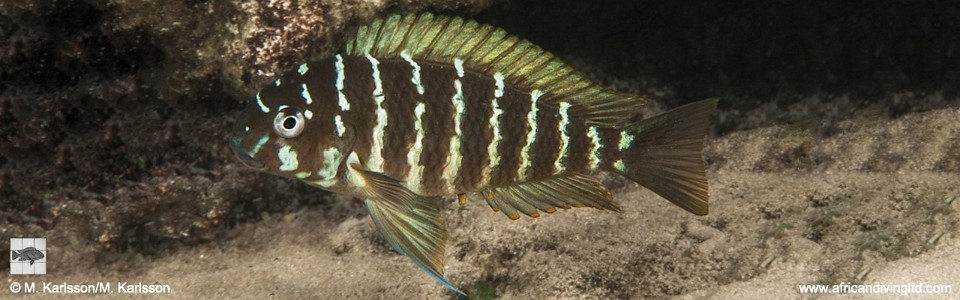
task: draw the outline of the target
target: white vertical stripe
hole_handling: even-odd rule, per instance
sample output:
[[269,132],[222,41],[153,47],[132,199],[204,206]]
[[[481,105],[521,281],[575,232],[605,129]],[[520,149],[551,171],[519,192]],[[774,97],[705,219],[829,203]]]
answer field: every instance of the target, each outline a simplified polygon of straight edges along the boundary
[[554,174],[562,173],[565,169],[565,165],[563,163],[567,156],[570,136],[567,130],[569,123],[569,113],[568,111],[571,106],[568,102],[560,102],[559,105],[560,118],[558,128],[560,135],[560,143],[559,152],[554,165]]
[[601,140],[596,126],[591,126],[588,131],[588,136],[590,139],[589,161],[589,165],[590,169],[594,170],[598,169],[600,164],[601,150],[602,145]]
[[301,94],[304,99],[306,104],[309,105],[313,102],[312,96],[308,90],[308,87],[306,83],[302,84],[302,90]]
[[313,115],[313,112],[311,110],[307,109],[304,112],[304,116],[308,119],[312,119]]
[[340,163],[344,157],[337,148],[332,147],[323,150],[322,155],[323,160],[321,168],[318,170],[316,175],[320,177],[320,179],[307,182],[324,187],[330,187],[336,185],[339,180],[336,176],[339,170]]
[[280,171],[294,171],[299,167],[299,163],[298,156],[295,150],[289,145],[285,145],[279,149],[277,153],[278,158],[282,165],[279,168]]
[[412,56],[410,54],[407,50],[403,50],[400,55],[412,68],[412,75],[411,80],[417,89],[418,95],[424,95],[425,91],[425,87],[422,84],[420,75],[421,71],[421,68],[417,62],[413,60]]
[[625,131],[622,131],[620,136],[619,147],[620,151],[624,151],[625,150],[631,146],[634,139],[633,135]]
[[336,116],[335,114],[335,123],[337,131],[338,136],[342,137],[344,134],[346,129],[341,117],[338,113]]
[[498,150],[499,144],[503,137],[500,132],[500,117],[503,113],[499,106],[499,98],[503,96],[504,92],[504,75],[499,72],[495,72],[494,77],[496,82],[495,86],[494,97],[492,103],[492,114],[488,122],[493,134],[491,141],[488,145],[487,151],[489,159],[488,163],[483,168],[481,172],[481,177],[477,186],[479,188],[485,187],[489,182],[493,167],[499,165],[500,157]]
[[345,66],[341,55],[337,54],[335,58],[336,76],[336,87],[338,91],[338,95],[339,105],[341,111],[350,111],[350,105],[343,91],[345,87]]
[[457,72],[458,77],[461,78],[465,75],[465,73],[463,65],[464,61],[463,60],[459,58],[455,58],[454,61],[454,65]]
[[529,130],[527,133],[526,143],[521,151],[521,157],[520,164],[517,171],[517,182],[523,181],[526,177],[527,170],[531,164],[530,154],[537,135],[537,123],[538,101],[539,98],[542,94],[540,90],[534,90],[530,93],[531,101],[531,108],[527,115],[527,122],[529,126]]
[[339,166],[339,164],[342,159],[342,155],[337,148],[331,147],[322,151],[322,159],[323,157],[322,167],[317,171],[317,175],[322,179],[329,179],[333,178],[336,174]]
[[263,135],[257,142],[251,150],[251,151],[246,153],[251,157],[255,157],[261,149],[263,145],[269,141],[269,136],[267,135]]
[[618,169],[616,170],[625,171],[626,169],[625,164],[622,159],[618,159],[614,164],[614,168]]
[[494,95],[495,98],[499,98],[503,96],[504,94],[505,88],[504,79],[505,79],[503,74],[497,71],[494,75],[495,82],[496,88]]
[[374,90],[372,94],[376,104],[376,123],[373,129],[372,138],[373,143],[370,150],[370,156],[367,162],[367,168],[372,171],[378,172],[382,172],[383,168],[383,162],[382,153],[384,138],[384,130],[388,123],[388,117],[386,111],[383,107],[383,102],[385,98],[383,94],[383,86],[378,65],[379,61],[369,54],[365,56],[370,62],[372,69],[372,75],[374,82]]
[[270,110],[263,102],[261,98],[260,92],[258,92],[256,96],[256,101],[258,105],[263,113],[268,113],[271,111]]
[[[350,111],[350,105],[343,91],[345,87],[345,66],[341,55],[337,54],[335,57],[336,81],[336,86],[338,93],[338,104],[341,112]],[[335,117],[335,125],[337,129],[338,136],[342,137],[345,131],[345,126],[339,113]]]
[[417,193],[421,193],[421,180],[424,168],[420,163],[421,150],[423,146],[424,132],[422,122],[422,116],[425,111],[425,104],[419,100],[414,110],[416,119],[415,117],[414,127],[416,134],[414,145],[410,149],[407,155],[408,164],[411,168],[407,175],[406,182],[409,189]]
[[454,109],[454,133],[450,139],[449,153],[447,156],[447,162],[444,166],[443,177],[447,185],[446,190],[450,193],[455,193],[455,186],[453,183],[456,177],[462,163],[461,144],[462,131],[460,127],[461,125],[461,119],[465,109],[465,105],[463,95],[461,79],[463,75],[462,68],[462,61],[456,58],[455,62],[459,62],[458,75],[460,78],[454,80],[455,93],[451,99]]
[[309,69],[307,64],[305,63],[303,64],[301,64],[298,69],[298,73],[301,75],[305,75],[306,73]]
[[275,83],[275,86],[279,87],[281,84],[281,79],[277,78],[279,79],[275,80],[274,85]]

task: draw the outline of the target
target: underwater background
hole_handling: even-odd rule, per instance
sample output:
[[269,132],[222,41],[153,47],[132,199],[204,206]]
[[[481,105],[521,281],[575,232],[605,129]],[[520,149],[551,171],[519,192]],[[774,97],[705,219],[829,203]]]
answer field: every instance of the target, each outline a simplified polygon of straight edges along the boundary
[[[0,248],[7,249],[11,237],[47,237],[49,274],[32,280],[80,282],[125,280],[172,284],[175,296],[229,298],[387,298],[449,298],[453,295],[422,274],[382,239],[359,201],[244,168],[230,152],[226,138],[242,107],[261,86],[302,62],[332,55],[357,25],[383,13],[428,11],[469,17],[498,26],[538,44],[602,84],[653,99],[648,115],[708,97],[722,98],[705,150],[711,189],[711,215],[692,216],[629,181],[612,175],[604,179],[625,211],[619,214],[586,209],[564,211],[536,219],[506,220],[479,203],[449,204],[444,212],[450,229],[446,276],[477,298],[663,298],[800,296],[795,285],[811,283],[951,283],[960,290],[960,244],[958,232],[960,176],[960,3],[903,1],[774,1],[752,5],[721,1],[492,1],[488,0],[374,1],[279,0],[267,1],[55,1],[4,0],[0,2]],[[7,270],[10,261],[0,259],[0,269]],[[0,279],[20,279],[1,272]]]

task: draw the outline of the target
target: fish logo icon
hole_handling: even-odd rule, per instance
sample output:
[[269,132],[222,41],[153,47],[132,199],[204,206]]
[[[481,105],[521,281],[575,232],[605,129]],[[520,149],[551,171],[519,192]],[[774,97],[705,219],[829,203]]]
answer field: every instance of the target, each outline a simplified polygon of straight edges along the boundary
[[34,247],[28,247],[19,251],[13,250],[12,259],[20,261],[29,261],[32,266],[35,262],[35,261],[43,259],[45,256],[42,252],[38,250]]
[[45,238],[10,238],[10,275],[31,274],[46,274],[47,261],[48,255]]

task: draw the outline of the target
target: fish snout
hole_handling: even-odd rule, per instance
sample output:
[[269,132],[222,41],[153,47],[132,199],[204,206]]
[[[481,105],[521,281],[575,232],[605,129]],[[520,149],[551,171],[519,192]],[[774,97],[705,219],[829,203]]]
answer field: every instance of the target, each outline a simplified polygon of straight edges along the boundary
[[244,165],[252,168],[259,169],[264,169],[264,164],[258,161],[247,153],[246,151],[242,150],[242,141],[236,136],[230,139],[231,147],[238,161],[239,161]]
[[249,138],[251,128],[248,127],[247,116],[244,114],[237,119],[233,126],[229,140],[229,144],[236,157],[243,165],[257,169],[261,169],[264,168],[264,164],[256,160],[250,152]]

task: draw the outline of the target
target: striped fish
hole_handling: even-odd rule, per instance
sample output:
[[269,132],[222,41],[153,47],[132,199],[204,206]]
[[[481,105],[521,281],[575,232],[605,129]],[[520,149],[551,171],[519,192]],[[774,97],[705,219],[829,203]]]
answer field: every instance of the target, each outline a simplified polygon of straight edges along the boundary
[[558,208],[587,207],[619,211],[610,191],[590,175],[602,171],[613,172],[634,180],[689,212],[704,216],[708,211],[708,192],[701,152],[709,115],[718,103],[712,99],[690,104],[657,116],[632,123],[647,99],[602,88],[534,44],[508,34],[501,29],[458,18],[425,14],[391,15],[360,27],[339,54],[320,61],[303,64],[262,89],[240,118],[230,144],[241,159],[263,171],[300,180],[322,189],[363,199],[375,223],[392,246],[453,291],[464,294],[443,276],[444,246],[447,234],[440,215],[442,200],[457,197],[462,205],[468,195],[478,195],[493,209],[513,219],[555,212]]

